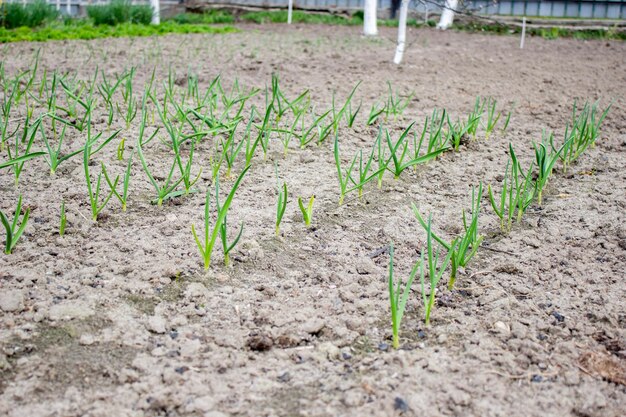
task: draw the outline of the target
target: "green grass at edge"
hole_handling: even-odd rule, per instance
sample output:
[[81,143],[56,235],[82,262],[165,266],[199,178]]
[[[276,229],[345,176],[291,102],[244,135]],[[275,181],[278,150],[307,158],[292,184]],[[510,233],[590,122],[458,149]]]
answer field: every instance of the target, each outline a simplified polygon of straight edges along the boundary
[[146,25],[126,23],[115,26],[108,26],[104,25],[96,26],[90,24],[72,25],[52,25],[37,29],[32,29],[25,27],[9,30],[0,27],[0,43],[27,41],[41,41],[75,39],[81,39],[86,40],[113,37],[140,37],[161,35],[177,33],[179,34],[200,33],[221,34],[239,31],[231,26],[212,26],[192,24],[181,24],[167,21],[159,25]]

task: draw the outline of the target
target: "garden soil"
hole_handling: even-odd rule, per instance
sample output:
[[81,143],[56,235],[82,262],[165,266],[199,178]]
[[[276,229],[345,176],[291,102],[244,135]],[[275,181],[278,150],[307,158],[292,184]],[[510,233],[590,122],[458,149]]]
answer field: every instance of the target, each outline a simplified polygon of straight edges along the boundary
[[[81,155],[64,162],[52,177],[43,158],[26,163],[16,191],[11,170],[0,171],[0,209],[12,215],[19,193],[32,212],[27,229],[11,255],[0,255],[0,415],[18,416],[623,416],[626,409],[626,111],[626,42],[528,38],[522,51],[517,37],[411,29],[403,65],[392,65],[395,30],[383,27],[379,37],[363,38],[358,27],[243,25],[239,33],[7,44],[0,53],[7,76],[28,69],[40,50],[39,72],[58,70],[88,81],[97,67],[111,78],[134,65],[137,98],[154,70],[159,90],[171,67],[181,90],[187,85],[187,71],[197,75],[202,90],[220,73],[223,85],[266,88],[275,72],[287,97],[294,98],[308,88],[318,113],[330,107],[333,94],[341,104],[359,80],[352,107],[363,104],[353,129],[340,128],[339,140],[344,168],[360,148],[369,154],[379,129],[365,124],[371,106],[388,95],[387,80],[400,96],[413,95],[403,117],[385,123],[394,139],[414,120],[420,127],[435,108],[447,109],[453,121],[467,116],[477,96],[494,97],[504,114],[512,112],[509,127],[486,138],[481,128],[476,139],[428,164],[406,170],[397,180],[386,173],[381,190],[370,182],[360,200],[353,192],[340,207],[332,140],[300,150],[293,141],[286,156],[278,139],[273,139],[266,157],[259,151],[233,200],[228,219],[232,236],[243,221],[243,237],[232,253],[233,266],[224,267],[219,242],[206,273],[191,232],[191,224],[202,230],[206,189],[211,187],[210,156],[216,144],[209,137],[197,146],[193,172],[202,170],[196,193],[166,201],[162,207],[150,204],[154,192],[135,154],[127,213],[112,199],[95,225],[91,220]],[[540,141],[544,130],[561,141],[574,104],[599,100],[601,108],[613,103],[596,144],[565,172],[558,163],[539,207],[534,204],[508,234],[503,234],[486,196],[489,183],[498,194],[511,142],[524,167],[534,159],[532,141]],[[406,280],[425,245],[425,233],[412,212],[411,203],[424,215],[432,214],[434,231],[450,239],[462,229],[462,211],[471,207],[471,185],[484,184],[480,223],[483,244],[450,292],[441,281],[430,325],[425,327],[419,280],[413,284],[402,325],[400,350],[392,349],[388,289],[389,243],[394,242],[395,277]],[[168,173],[172,158],[166,147],[155,140],[143,151],[159,181]],[[280,236],[275,237],[276,168],[290,190]],[[117,139],[93,157],[93,173],[103,161],[113,175],[122,174],[127,162],[116,160]],[[138,116],[128,129],[119,117],[113,123],[127,143],[125,158],[130,155],[138,135]],[[304,227],[296,199],[316,195],[312,227]],[[106,132],[104,106],[99,102],[93,132]],[[61,201],[66,203],[68,224],[65,237],[58,234]],[[240,158],[230,179],[222,174],[221,189],[228,192],[243,165]],[[85,138],[72,128],[66,144],[70,150]],[[265,98],[259,93],[253,101],[262,107]]]

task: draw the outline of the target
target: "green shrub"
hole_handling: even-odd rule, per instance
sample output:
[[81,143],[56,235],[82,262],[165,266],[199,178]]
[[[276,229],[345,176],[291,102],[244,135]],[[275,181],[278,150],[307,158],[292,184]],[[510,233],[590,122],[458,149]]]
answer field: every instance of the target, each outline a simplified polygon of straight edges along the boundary
[[168,19],[180,24],[216,24],[233,23],[235,20],[233,15],[225,11],[219,10],[213,10],[203,13],[180,13]]
[[147,5],[132,5],[129,0],[113,0],[110,4],[102,5],[91,5],[87,7],[87,14],[93,21],[97,25],[107,25],[112,26],[123,23],[129,23],[150,24],[153,13],[151,6]]
[[20,3],[4,3],[0,4],[0,26],[10,29],[21,27],[36,27],[40,26],[46,22],[56,19],[59,15],[58,11],[44,0],[37,0],[33,3],[23,5]]

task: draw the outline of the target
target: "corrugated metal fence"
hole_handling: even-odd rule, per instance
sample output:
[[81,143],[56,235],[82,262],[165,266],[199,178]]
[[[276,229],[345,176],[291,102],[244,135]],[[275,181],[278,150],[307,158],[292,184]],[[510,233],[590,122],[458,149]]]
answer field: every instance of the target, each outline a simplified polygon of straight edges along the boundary
[[[504,15],[537,17],[535,16],[561,18],[626,19],[626,0],[586,0],[564,1],[519,0],[490,1],[484,0],[467,0],[461,7],[478,14],[485,15]],[[294,0],[294,7],[304,9],[339,11],[349,11],[362,10],[364,0]],[[259,7],[272,7],[276,8],[287,7],[287,0],[198,0],[203,3],[213,4],[223,4]],[[414,0],[410,6],[413,11],[419,13],[440,13],[443,0]],[[391,0],[379,0],[378,6],[383,16],[391,6]]]
[[[482,15],[500,15],[538,17],[605,19],[626,19],[626,0],[579,0],[557,1],[525,0],[467,0],[460,7],[468,11]],[[355,11],[363,9],[364,0],[294,0],[294,7],[302,9],[337,11]],[[198,3],[259,7],[287,8],[287,0],[194,0]],[[110,0],[47,0],[50,4],[54,5],[63,12],[75,15],[87,5],[108,3]],[[444,0],[412,0],[411,11],[421,14],[428,13],[440,13]],[[385,16],[391,6],[391,0],[378,0],[378,6],[381,16]],[[172,5],[177,5],[186,2],[175,0],[161,0],[162,9]],[[132,4],[149,4],[149,0],[133,0]],[[27,0],[7,0],[10,2],[27,3]]]

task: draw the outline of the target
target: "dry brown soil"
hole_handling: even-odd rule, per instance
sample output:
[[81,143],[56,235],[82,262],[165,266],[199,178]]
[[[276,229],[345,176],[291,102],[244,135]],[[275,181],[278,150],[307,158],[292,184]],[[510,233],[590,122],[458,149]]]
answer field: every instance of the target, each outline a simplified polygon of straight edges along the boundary
[[[626,42],[528,39],[522,51],[517,38],[427,30],[409,31],[410,44],[402,67],[392,66],[394,30],[383,28],[378,39],[364,39],[355,27],[292,26],[241,26],[241,33],[222,35],[175,35],[156,38],[9,44],[0,53],[8,76],[28,68],[37,49],[41,49],[41,68],[76,73],[81,80],[91,77],[96,66],[110,75],[136,65],[136,91],[140,91],[155,65],[159,86],[171,66],[182,77],[188,70],[198,75],[203,89],[220,73],[228,86],[237,78],[242,86],[265,88],[273,72],[279,73],[283,89],[292,97],[309,88],[316,108],[328,108],[333,92],[343,99],[359,79],[363,81],[354,98],[364,104],[354,130],[340,129],[343,160],[372,145],[378,129],[365,126],[365,115],[374,101],[385,96],[387,79],[403,94],[416,93],[402,120],[390,124],[394,135],[411,121],[421,122],[435,107],[448,109],[454,118],[466,116],[477,95],[495,97],[501,109],[514,111],[508,131],[467,145],[395,180],[387,174],[381,192],[371,183],[361,201],[351,194],[340,208],[331,143],[301,150],[293,146],[285,158],[278,140],[273,142],[266,161],[259,153],[234,200],[229,219],[232,228],[244,221],[244,234],[233,255],[234,267],[224,268],[219,247],[209,272],[204,272],[189,226],[202,223],[205,190],[211,185],[209,159],[214,145],[207,139],[198,147],[194,172],[204,167],[198,193],[157,206],[149,204],[152,191],[138,161],[133,167],[128,211],[124,214],[112,200],[97,225],[91,224],[81,155],[64,163],[52,178],[43,159],[27,163],[16,191],[10,170],[0,171],[0,210],[10,212],[21,192],[32,211],[30,223],[12,255],[0,255],[0,289],[5,310],[0,312],[0,415],[15,416],[461,416],[621,416],[626,408],[624,369],[626,342],[626,210]],[[414,201],[423,213],[432,213],[436,230],[449,238],[460,230],[461,209],[469,207],[469,185],[499,183],[511,141],[524,165],[534,158],[531,144],[547,128],[561,139],[575,99],[614,101],[597,144],[566,172],[556,168],[540,209],[534,204],[509,235],[503,235],[485,197],[479,227],[486,241],[451,293],[441,283],[431,325],[425,328],[418,284],[413,287],[403,324],[400,350],[389,349],[391,331],[387,285],[388,254],[371,254],[394,241],[397,276],[406,278],[426,238],[409,205]],[[274,237],[275,189],[274,161],[289,185],[290,197],[280,238]],[[172,156],[156,142],[146,151],[154,171],[164,176]],[[296,197],[316,195],[313,228],[306,230],[297,208]],[[116,174],[124,170],[112,143],[95,157]],[[57,236],[61,200],[67,201],[68,227],[65,237]],[[131,148],[137,135],[136,121],[128,132],[121,120],[114,121]],[[85,139],[72,130],[67,149]],[[102,131],[104,119],[96,119],[94,130]],[[223,179],[222,188],[228,190],[233,180]]]

